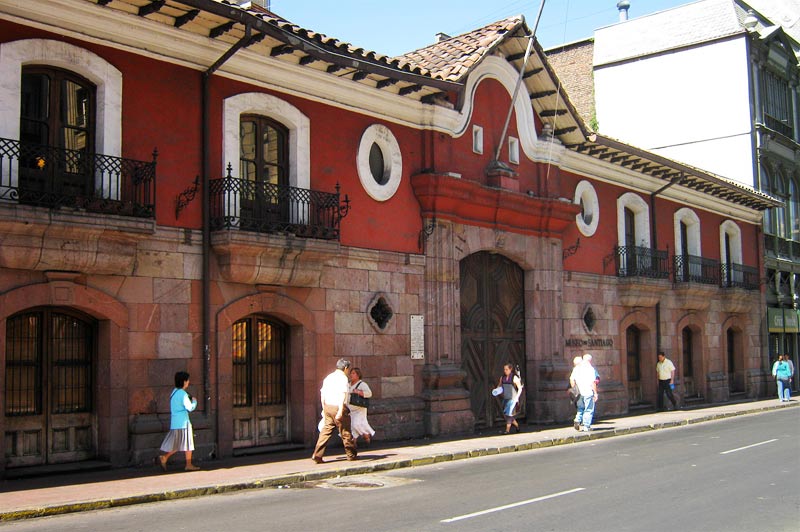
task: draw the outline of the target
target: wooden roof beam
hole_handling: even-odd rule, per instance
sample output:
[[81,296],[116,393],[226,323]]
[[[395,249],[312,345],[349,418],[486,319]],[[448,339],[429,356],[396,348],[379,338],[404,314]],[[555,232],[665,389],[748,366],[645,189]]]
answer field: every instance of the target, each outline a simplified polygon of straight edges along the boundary
[[346,67],[342,66],[333,64],[327,67],[326,70],[327,73],[334,73],[345,68]]
[[175,18],[174,27],[179,28],[186,24],[190,22],[199,15],[200,11],[199,9],[193,9],[180,16]]
[[275,47],[271,49],[270,54],[271,57],[277,57],[283,55],[290,54],[294,52],[294,48],[292,46],[284,44],[285,45],[280,45]]
[[235,23],[234,21],[230,21],[226,23],[215,27],[210,30],[209,34],[209,38],[216,38],[224,34],[233,29]]
[[307,56],[303,56],[299,61],[299,65],[304,66],[312,63],[318,60],[316,57],[309,55],[305,55]]
[[520,52],[522,53],[511,54],[507,56],[506,55],[506,60],[510,62],[525,58],[525,52]]
[[401,88],[398,92],[398,94],[402,96],[408,95],[421,90],[423,86],[419,85],[412,85]]
[[138,11],[138,16],[144,17],[150,14],[158,12],[165,4],[167,0],[154,0],[150,2],[150,3],[140,7]]
[[554,133],[555,136],[559,136],[570,133],[576,130],[578,126],[568,126],[570,127],[560,128],[555,130]]
[[376,83],[376,88],[380,89],[388,87],[397,83],[398,81],[397,79],[391,78],[388,78],[381,80]]
[[601,154],[608,151],[608,148],[601,147],[598,147],[590,149],[588,154],[593,157],[595,157],[599,154]]
[[352,79],[354,81],[360,81],[366,78],[368,74],[368,73],[364,71],[357,71],[353,74]]
[[109,4],[112,0],[97,0],[97,5],[101,6],[105,6]]
[[538,74],[543,71],[543,67],[539,67],[524,73],[523,75],[523,79],[526,79]]
[[632,157],[634,157],[632,155],[628,154],[619,154],[618,156],[614,157],[611,158],[610,162],[615,164],[618,163],[626,161]]
[[554,95],[557,92],[554,90],[546,90],[544,91],[543,91],[532,93],[529,96],[531,100],[538,99]]
[[548,117],[559,116],[563,115],[567,113],[566,109],[546,109],[548,110],[543,110],[539,113],[541,117]]

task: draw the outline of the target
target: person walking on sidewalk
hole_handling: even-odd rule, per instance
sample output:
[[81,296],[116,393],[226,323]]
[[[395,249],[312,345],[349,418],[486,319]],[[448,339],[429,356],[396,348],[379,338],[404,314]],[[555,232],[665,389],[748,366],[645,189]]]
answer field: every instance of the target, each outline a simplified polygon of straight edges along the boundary
[[777,360],[773,366],[772,370],[772,374],[776,379],[777,384],[778,396],[781,402],[786,402],[790,400],[791,394],[791,380],[792,374],[790,366],[784,358],[784,355],[779,355]]
[[656,369],[658,382],[657,408],[659,412],[664,410],[664,395],[665,393],[673,405],[673,409],[677,409],[677,402],[673,394],[674,382],[674,376],[676,369],[672,361],[667,358],[663,352],[659,352],[657,357],[658,361],[656,365]]
[[167,471],[167,462],[172,455],[182,450],[185,454],[185,471],[195,471],[199,469],[192,462],[192,456],[194,449],[193,429],[189,417],[189,413],[197,408],[197,400],[186,391],[190,381],[188,372],[180,371],[174,375],[174,382],[175,386],[170,397],[170,409],[171,413],[170,430],[163,441],[160,449],[164,454],[158,456],[159,465],[163,471]]
[[570,376],[570,386],[577,386],[580,397],[578,400],[576,416],[574,420],[574,429],[584,432],[590,432],[596,402],[598,398],[596,373],[594,368],[589,361],[585,357],[573,370]]
[[351,422],[349,409],[347,403],[349,391],[349,381],[348,376],[351,365],[350,361],[340,357],[336,364],[336,370],[327,376],[324,380],[320,391],[324,423],[311,459],[318,463],[324,463],[323,457],[329,440],[336,428],[343,441],[347,460],[357,460],[356,446],[351,433]]
[[503,374],[500,378],[498,384],[498,388],[502,388],[503,402],[503,413],[506,423],[504,434],[509,434],[512,426],[518,434],[520,430],[519,425],[515,418],[515,410],[519,400],[523,387],[521,379],[518,373],[514,371],[514,366],[510,363],[506,363],[503,368]]
[[371,442],[371,438],[375,433],[374,429],[370,426],[367,417],[369,400],[372,396],[372,392],[367,383],[362,380],[362,373],[360,368],[351,368],[349,375],[350,381],[349,388],[350,397],[348,406],[350,411],[351,423],[351,431],[355,444],[362,435],[368,446]]

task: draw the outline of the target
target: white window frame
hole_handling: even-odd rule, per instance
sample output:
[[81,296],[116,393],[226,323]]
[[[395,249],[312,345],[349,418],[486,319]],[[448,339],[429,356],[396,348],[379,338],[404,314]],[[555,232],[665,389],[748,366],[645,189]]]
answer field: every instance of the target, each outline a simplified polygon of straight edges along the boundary
[[[95,85],[95,148],[97,153],[117,157],[121,156],[122,77],[122,73],[110,63],[93,52],[65,42],[47,39],[24,39],[0,44],[0,137],[19,140],[20,132],[21,77],[23,66],[40,65],[61,68],[82,76]],[[117,199],[116,193],[119,189],[116,176],[110,180],[97,177],[97,186],[104,186],[103,197]],[[18,187],[18,169],[15,160],[10,170],[10,186]]]
[[[241,146],[240,145],[240,116],[249,114],[267,117],[280,123],[288,130],[289,156],[289,186],[306,189],[310,189],[310,119],[296,107],[286,101],[269,94],[254,92],[236,94],[223,100],[223,157],[220,177],[226,176],[228,163],[234,168],[234,177],[238,177]],[[224,215],[239,219],[240,206],[233,194],[226,194],[224,201]],[[308,213],[299,208],[292,210],[292,223],[304,223],[308,218]]]
[[484,154],[484,143],[483,128],[478,125],[473,125],[472,132],[472,148],[474,153],[479,154]]
[[508,138],[508,145],[509,163],[518,165],[520,160],[520,148],[519,139],[510,135]]
[[689,254],[698,257],[702,257],[701,246],[701,233],[700,220],[697,214],[691,209],[684,207],[675,212],[674,217],[674,236],[675,254],[678,255],[683,248],[681,238],[680,222],[683,222],[687,227],[687,235],[688,239],[687,246]]
[[636,234],[639,241],[635,243],[636,246],[650,248],[651,242],[649,212],[649,207],[642,197],[632,192],[627,192],[618,198],[617,205],[618,246],[622,247],[626,246],[625,235],[625,215],[624,211],[627,206],[635,215],[634,220]]
[[741,236],[741,228],[733,220],[725,220],[720,226],[719,237],[720,235],[720,263],[725,265],[725,235],[729,235],[729,240],[731,244],[731,262],[734,264],[743,264]]

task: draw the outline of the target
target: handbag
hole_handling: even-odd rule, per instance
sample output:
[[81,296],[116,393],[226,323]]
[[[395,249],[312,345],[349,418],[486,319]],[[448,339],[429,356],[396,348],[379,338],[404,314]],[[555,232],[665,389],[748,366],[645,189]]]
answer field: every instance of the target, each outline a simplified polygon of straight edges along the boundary
[[[365,408],[369,408],[369,398],[364,397],[356,393],[352,392],[350,393],[349,404],[351,405]],[[360,386],[361,382],[356,385],[356,390]]]

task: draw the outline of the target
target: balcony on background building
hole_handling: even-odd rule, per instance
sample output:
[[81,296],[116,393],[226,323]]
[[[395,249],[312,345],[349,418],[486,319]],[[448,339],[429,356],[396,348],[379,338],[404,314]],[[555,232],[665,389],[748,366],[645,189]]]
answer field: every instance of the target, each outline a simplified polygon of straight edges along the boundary
[[740,288],[746,290],[758,290],[760,286],[760,277],[757,268],[733,263],[727,264],[723,263],[720,267],[721,286],[724,288]]
[[648,247],[636,246],[615,246],[614,253],[617,277],[642,277],[654,279],[665,279],[669,277],[668,258],[667,251],[652,249]]
[[628,307],[647,306],[652,306],[659,301],[661,292],[669,289],[669,264],[667,251],[652,249],[648,247],[636,246],[615,246],[612,255],[615,265],[616,276],[620,279],[619,291],[621,304]]
[[78,209],[93,213],[109,214],[141,218],[155,218],[156,155],[154,151],[152,161],[140,161],[78,150],[48,146],[0,138],[0,201],[53,209],[65,208]]
[[211,206],[210,226],[213,231],[228,229],[237,229],[261,233],[284,234],[328,240],[338,240],[340,233],[340,222],[349,209],[349,198],[341,202],[338,183],[335,194],[264,182],[257,182],[231,177],[229,167],[228,176],[221,179],[211,180],[209,189]]
[[720,282],[720,265],[719,261],[698,256],[690,255],[674,255],[673,260],[674,265],[673,278],[675,283],[696,283],[710,285],[719,286]]
[[719,289],[720,281],[720,264],[717,260],[691,255],[674,255],[673,260],[673,279],[675,296],[680,307],[687,310],[703,311],[707,309]]

